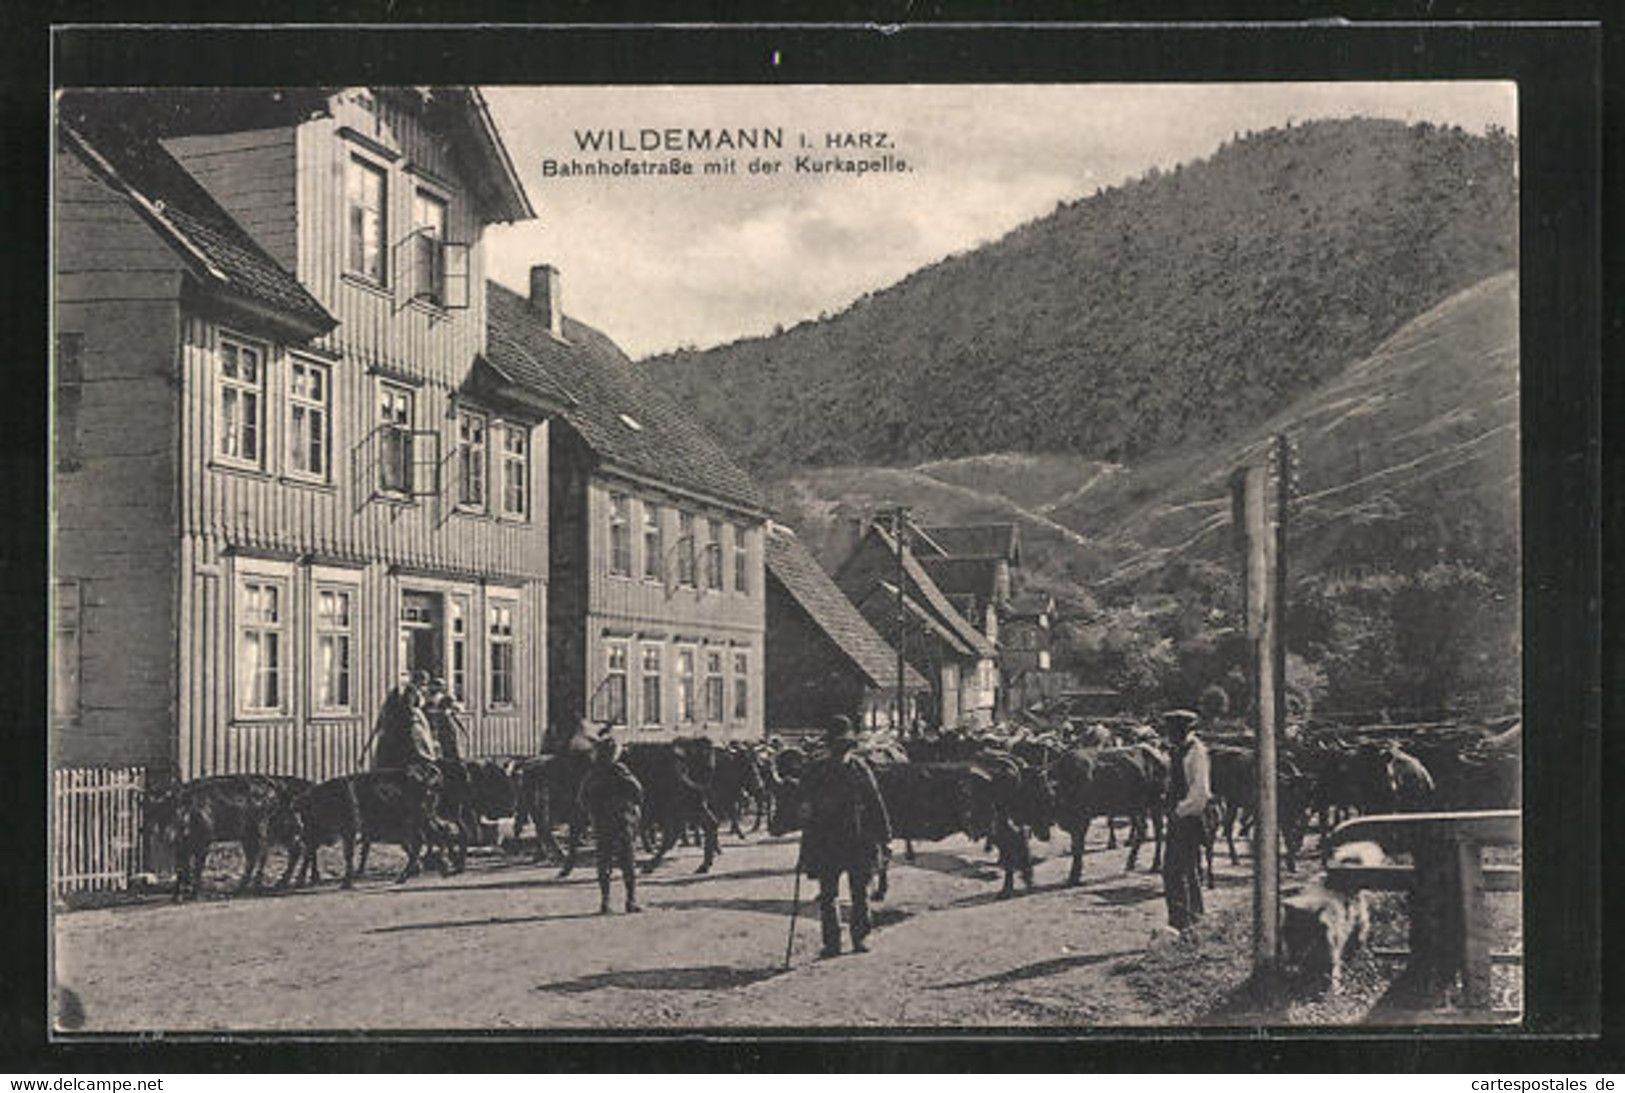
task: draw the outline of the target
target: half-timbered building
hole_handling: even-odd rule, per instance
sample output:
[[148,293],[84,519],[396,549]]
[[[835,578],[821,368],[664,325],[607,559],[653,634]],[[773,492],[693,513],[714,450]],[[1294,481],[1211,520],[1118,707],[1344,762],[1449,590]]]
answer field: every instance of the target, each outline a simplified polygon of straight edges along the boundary
[[487,225],[534,215],[479,94],[471,89],[69,92],[59,100],[55,175],[56,474],[54,480],[55,667],[53,757],[58,767],[152,769],[183,778],[246,770],[324,777],[356,769],[383,696],[405,674],[419,669],[444,677],[462,702],[473,753],[535,750],[546,715],[548,416],[561,407],[489,366],[482,234]]

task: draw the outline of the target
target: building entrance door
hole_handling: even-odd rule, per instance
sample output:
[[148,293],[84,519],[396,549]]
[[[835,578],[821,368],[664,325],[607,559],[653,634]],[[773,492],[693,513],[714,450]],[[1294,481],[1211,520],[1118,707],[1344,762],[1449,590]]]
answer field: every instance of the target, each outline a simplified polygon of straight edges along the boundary
[[406,591],[402,593],[402,604],[399,634],[399,646],[401,670],[409,679],[414,672],[425,671],[431,678],[444,676],[444,619],[443,598],[437,593]]

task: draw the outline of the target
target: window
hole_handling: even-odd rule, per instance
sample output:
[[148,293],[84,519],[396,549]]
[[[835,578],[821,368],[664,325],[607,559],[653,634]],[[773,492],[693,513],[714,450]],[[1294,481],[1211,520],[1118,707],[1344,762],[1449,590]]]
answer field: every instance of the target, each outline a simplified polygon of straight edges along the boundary
[[501,483],[502,515],[523,520],[528,517],[529,449],[528,430],[522,426],[508,425],[501,427]]
[[695,719],[695,651],[691,648],[684,648],[677,651],[677,714],[680,721],[692,723]]
[[217,417],[218,453],[223,460],[245,466],[260,467],[262,454],[264,358],[260,349],[238,341],[220,338],[219,349],[218,411]]
[[662,670],[662,651],[660,646],[647,644],[642,647],[641,704],[642,725],[657,725],[661,724]]
[[464,508],[483,510],[486,503],[486,417],[471,411],[459,411],[458,416],[458,445],[457,468],[458,482],[457,503]]
[[610,493],[609,532],[610,571],[612,575],[628,577],[631,573],[630,500],[624,493]]
[[352,706],[352,652],[354,589],[340,586],[317,585],[315,592],[316,605],[314,650],[316,661],[314,668],[315,691],[314,704],[318,711],[349,711]]
[[79,428],[79,417],[83,387],[83,337],[81,333],[61,332],[57,335],[55,465],[58,472],[78,471],[81,463]]
[[287,648],[287,580],[282,578],[250,573],[240,576],[237,588],[237,710],[242,715],[258,715],[282,712],[286,707],[285,671]]
[[411,494],[413,485],[413,414],[414,394],[410,389],[387,383],[379,383],[379,487],[384,493]]
[[54,585],[53,704],[53,715],[59,719],[77,719],[81,709],[80,687],[81,667],[81,590],[78,580],[59,580]]
[[659,581],[663,579],[663,538],[660,524],[661,518],[661,507],[655,504],[645,503],[643,507],[644,511],[643,536],[644,546],[644,579]]
[[628,651],[625,642],[611,642],[606,645],[607,671],[605,686],[606,696],[606,722],[611,725],[623,725],[627,723],[627,681]]
[[386,200],[386,177],[384,171],[353,155],[347,166],[348,245],[345,270],[379,284],[385,281]]
[[723,677],[723,654],[719,651],[707,651],[705,655],[706,672],[705,689],[705,719],[709,722],[720,722],[724,720],[725,712],[725,683]]
[[734,591],[743,594],[748,594],[748,576],[746,544],[746,529],[742,527],[734,528],[733,572],[734,576]]
[[326,366],[292,357],[289,373],[289,464],[291,471],[297,474],[326,481],[329,473],[331,398],[330,373]]
[[734,706],[733,715],[736,720],[745,720],[749,713],[749,690],[748,653],[736,652],[733,656],[734,688]]
[[494,601],[488,607],[489,669],[489,704],[494,707],[508,707],[514,704],[514,675],[515,661],[514,638],[514,604]]
[[711,590],[721,591],[723,587],[722,538],[722,524],[716,520],[709,520],[705,559],[706,587]]
[[448,595],[447,600],[449,631],[449,675],[448,684],[453,698],[460,704],[467,702],[468,636],[468,602],[466,596]]
[[678,584],[687,587],[695,587],[697,578],[696,564],[695,518],[694,514],[680,511],[678,518],[678,542],[677,546]]
[[447,205],[443,199],[420,189],[414,194],[412,247],[413,257],[413,298],[441,304],[445,301],[445,266],[444,262],[447,218]]

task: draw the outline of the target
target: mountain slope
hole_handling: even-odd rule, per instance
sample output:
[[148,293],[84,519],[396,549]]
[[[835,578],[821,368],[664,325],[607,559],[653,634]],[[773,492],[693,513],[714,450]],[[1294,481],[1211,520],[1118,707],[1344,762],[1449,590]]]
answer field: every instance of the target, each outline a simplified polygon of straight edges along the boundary
[[1515,261],[1515,147],[1506,136],[1355,118],[1272,130],[1229,142],[1208,159],[1067,204],[986,247],[935,264],[827,319],[713,349],[651,358],[646,365],[758,474],[798,465],[899,464],[1003,451],[1072,453],[1089,459],[1118,460],[1231,436],[1370,352],[1408,318]]
[[1515,589],[1518,564],[1518,318],[1516,274],[1494,276],[1447,299],[1400,329],[1364,359],[1353,363],[1271,416],[1225,440],[1187,445],[1127,465],[1094,463],[1073,457],[1001,453],[894,469],[863,466],[805,469],[770,481],[767,492],[789,522],[798,526],[827,566],[837,564],[844,548],[844,519],[883,503],[908,502],[924,523],[1012,519],[1023,527],[1026,576],[1053,589],[1154,587],[1177,562],[1230,562],[1228,473],[1264,451],[1275,431],[1286,432],[1297,448],[1290,563],[1295,576],[1417,569],[1443,561],[1466,561]]

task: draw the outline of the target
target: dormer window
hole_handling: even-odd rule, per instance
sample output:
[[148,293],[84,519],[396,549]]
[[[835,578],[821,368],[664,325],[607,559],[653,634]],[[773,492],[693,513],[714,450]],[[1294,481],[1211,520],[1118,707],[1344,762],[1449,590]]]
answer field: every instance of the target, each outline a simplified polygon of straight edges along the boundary
[[362,158],[352,155],[347,164],[347,204],[348,238],[346,268],[348,272],[379,284],[385,283],[385,247],[387,182],[385,172]]

